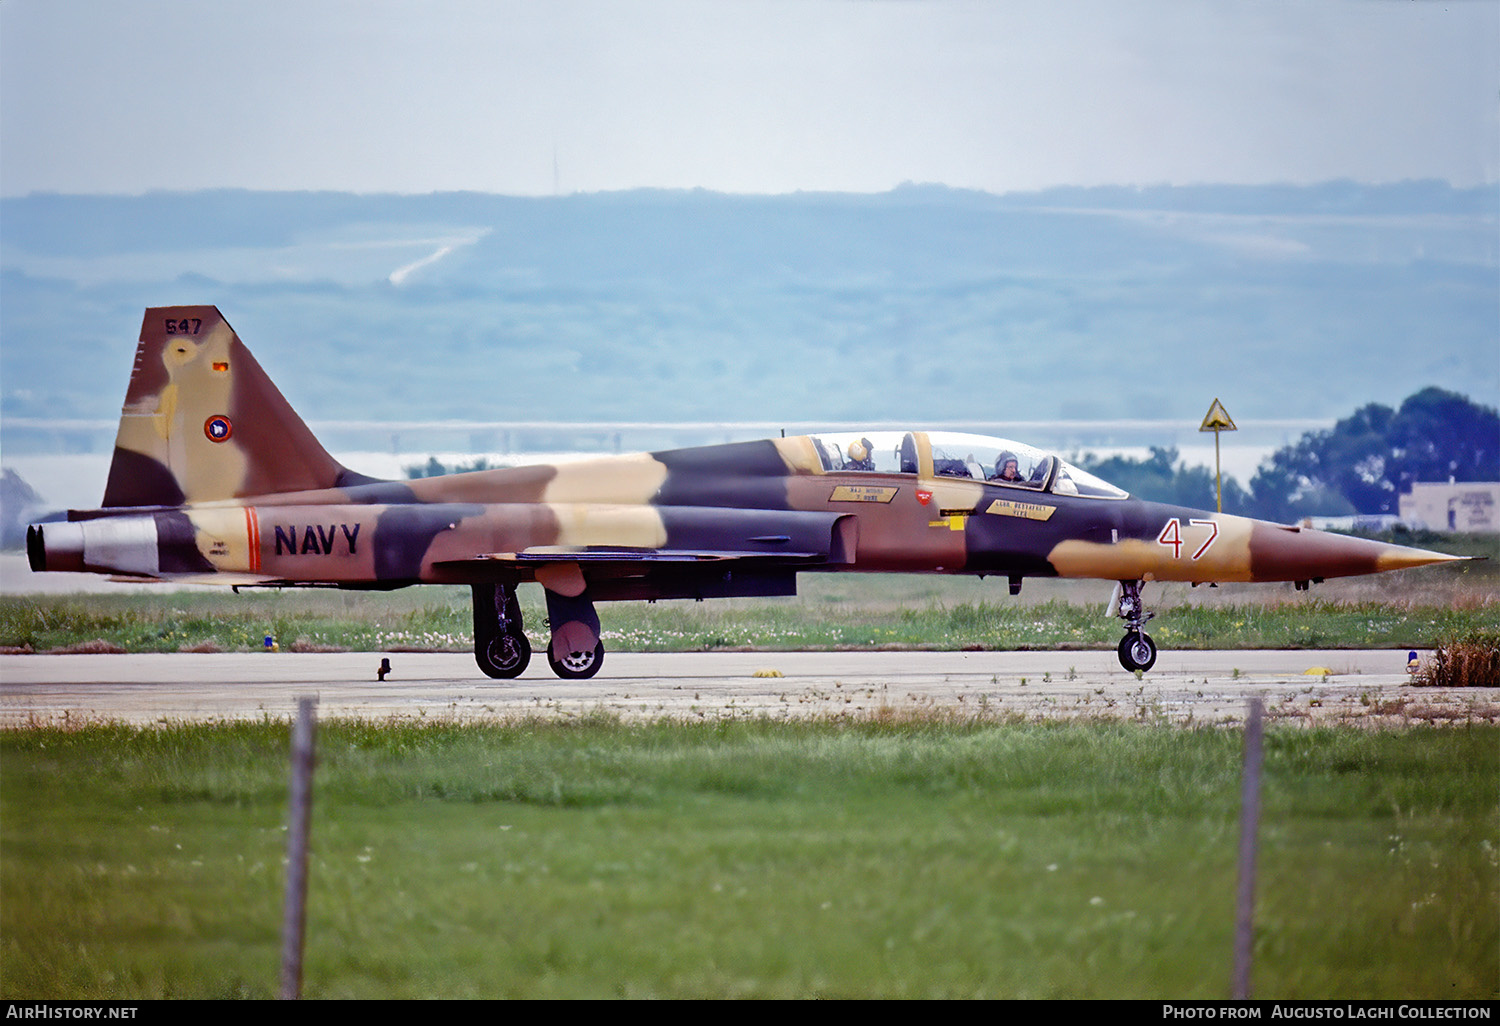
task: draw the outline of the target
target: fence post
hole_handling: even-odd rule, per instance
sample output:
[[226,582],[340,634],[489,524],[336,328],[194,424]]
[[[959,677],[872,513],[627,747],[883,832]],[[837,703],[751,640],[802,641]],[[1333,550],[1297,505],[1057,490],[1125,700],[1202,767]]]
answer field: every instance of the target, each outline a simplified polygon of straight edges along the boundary
[[292,1000],[300,998],[306,912],[308,849],[312,796],[312,779],[315,760],[314,741],[316,722],[316,698],[304,697],[298,700],[298,711],[292,738],[292,758],[288,814],[287,869],[282,939],[280,998]]
[[1244,750],[1242,774],[1240,833],[1238,856],[1238,878],[1234,956],[1233,1000],[1249,1000],[1253,941],[1253,921],[1262,763],[1263,705],[1259,696],[1251,699],[1244,731]]

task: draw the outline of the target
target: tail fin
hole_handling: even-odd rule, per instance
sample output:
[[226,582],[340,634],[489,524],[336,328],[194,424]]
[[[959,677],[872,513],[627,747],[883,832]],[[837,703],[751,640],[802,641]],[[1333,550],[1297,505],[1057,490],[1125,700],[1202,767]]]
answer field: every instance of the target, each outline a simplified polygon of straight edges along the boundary
[[104,507],[172,505],[341,486],[367,480],[345,469],[326,452],[214,306],[147,308],[122,414],[103,502]]

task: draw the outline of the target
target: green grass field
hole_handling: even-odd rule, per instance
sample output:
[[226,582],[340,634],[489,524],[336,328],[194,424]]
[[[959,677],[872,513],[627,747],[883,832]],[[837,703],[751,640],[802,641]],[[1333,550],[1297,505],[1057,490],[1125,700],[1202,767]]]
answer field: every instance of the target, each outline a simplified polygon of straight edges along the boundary
[[[320,728],[305,992],[309,997],[1000,997],[1223,998],[1230,987],[1241,736],[1232,730],[1184,730],[1125,723],[1028,724],[1001,722],[623,724],[600,718],[569,724],[532,721],[486,726],[327,723]],[[265,723],[138,730],[109,726],[0,733],[0,990],[6,998],[266,997],[275,995],[283,880],[287,725]],[[1376,731],[1274,727],[1268,731],[1253,991],[1260,998],[1500,998],[1500,727],[1470,726]]]
[[[84,645],[128,652],[253,651],[270,634],[285,651],[469,651],[472,621],[467,590],[429,588],[409,596],[357,596],[346,610],[337,595],[311,594],[223,596],[199,594],[0,598],[0,648],[44,652]],[[609,651],[816,650],[855,649],[1114,649],[1122,628],[1098,606],[1060,601],[1020,606],[982,598],[976,602],[934,602],[893,609],[873,605],[731,600],[715,603],[617,604],[601,608],[602,638]],[[1151,634],[1163,648],[1429,648],[1440,638],[1500,627],[1500,602],[1460,608],[1332,602],[1314,599],[1281,605],[1181,606],[1163,611],[1151,624]],[[548,639],[538,598],[529,595],[522,605],[533,648],[540,651]]]

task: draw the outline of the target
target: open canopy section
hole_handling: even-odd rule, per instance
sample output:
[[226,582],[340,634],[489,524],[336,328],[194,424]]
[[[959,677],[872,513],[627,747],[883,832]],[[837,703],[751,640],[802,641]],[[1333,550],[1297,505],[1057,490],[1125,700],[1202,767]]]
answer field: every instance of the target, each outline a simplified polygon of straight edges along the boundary
[[1097,498],[1122,499],[1128,493],[1041,449],[1006,439],[956,432],[884,432],[849,432],[829,433],[810,436],[825,472],[866,472],[964,478],[1002,486]]

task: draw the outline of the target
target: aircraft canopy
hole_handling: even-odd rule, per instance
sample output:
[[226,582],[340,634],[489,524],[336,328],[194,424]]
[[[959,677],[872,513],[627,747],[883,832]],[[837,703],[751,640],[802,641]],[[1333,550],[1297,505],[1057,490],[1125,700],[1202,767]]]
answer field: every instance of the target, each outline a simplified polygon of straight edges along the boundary
[[825,472],[848,471],[964,478],[1004,486],[1069,495],[1114,499],[1127,498],[1126,492],[1044,450],[1006,439],[956,432],[884,432],[863,433],[838,432],[811,436]]

